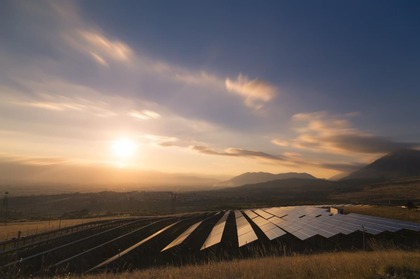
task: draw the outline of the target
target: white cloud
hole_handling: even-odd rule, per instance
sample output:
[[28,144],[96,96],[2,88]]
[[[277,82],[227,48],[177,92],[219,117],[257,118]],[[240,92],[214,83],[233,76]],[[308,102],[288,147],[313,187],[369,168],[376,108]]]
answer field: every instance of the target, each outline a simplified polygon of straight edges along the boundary
[[225,81],[225,86],[228,91],[240,96],[244,99],[245,105],[249,107],[257,110],[261,108],[263,104],[268,102],[276,96],[277,89],[273,86],[261,80],[255,79],[256,80],[251,80],[241,74],[240,74],[235,81],[228,78]]

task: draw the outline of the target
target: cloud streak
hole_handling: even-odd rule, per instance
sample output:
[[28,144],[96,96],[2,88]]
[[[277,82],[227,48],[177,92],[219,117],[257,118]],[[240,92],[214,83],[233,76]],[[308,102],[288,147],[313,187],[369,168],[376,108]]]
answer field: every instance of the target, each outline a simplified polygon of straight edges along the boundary
[[[89,88],[60,81],[50,81],[46,83],[27,82],[27,86],[30,87],[33,93],[30,97],[10,93],[5,96],[4,101],[11,105],[18,106],[28,107],[45,110],[60,112],[68,112],[72,111],[76,112],[85,113],[100,117],[112,117],[118,114],[111,104],[105,101],[102,95],[90,88]],[[103,100],[98,102],[98,98]],[[59,94],[55,92],[61,92]]]
[[98,32],[80,31],[80,35],[85,41],[92,49],[91,52],[99,56],[103,56],[111,58],[115,60],[126,61],[132,57],[132,52],[131,48],[124,43],[120,41],[116,40],[111,40],[106,37]]
[[154,111],[148,110],[144,110],[142,111],[132,111],[128,113],[131,117],[133,117],[137,119],[144,120],[157,119],[161,118],[161,115],[158,113]]
[[259,110],[266,103],[273,99],[277,92],[277,89],[273,86],[261,80],[255,79],[256,80],[251,80],[247,77],[241,74],[235,80],[227,78],[225,82],[226,89],[230,92],[239,96],[243,98],[245,105],[256,110]]
[[211,155],[233,157],[241,157],[259,160],[265,163],[281,166],[294,167],[308,167],[320,169],[328,169],[347,173],[354,171],[363,166],[363,164],[342,162],[327,162],[319,159],[317,160],[312,160],[301,156],[300,154],[291,152],[286,152],[280,155],[274,155],[259,151],[236,148],[228,148],[222,151],[218,151],[207,146],[194,145],[189,147],[202,154]]
[[237,148],[228,148],[223,151],[217,151],[205,146],[194,145],[191,148],[196,151],[203,154],[214,155],[224,156],[237,157],[243,157],[259,159],[271,161],[284,161],[284,157],[272,155],[264,152]]
[[296,114],[292,117],[292,121],[297,124],[304,124],[294,130],[299,134],[293,141],[293,146],[297,148],[320,152],[336,153],[344,155],[353,155],[353,153],[360,153],[373,154],[388,153],[399,149],[414,148],[420,147],[419,143],[402,142],[394,141],[390,139],[373,135],[369,133],[353,128],[348,120],[343,117],[333,115],[323,112],[305,113]]
[[277,138],[275,139],[274,139],[270,142],[273,143],[273,144],[281,147],[285,147],[289,146],[289,142],[288,141]]

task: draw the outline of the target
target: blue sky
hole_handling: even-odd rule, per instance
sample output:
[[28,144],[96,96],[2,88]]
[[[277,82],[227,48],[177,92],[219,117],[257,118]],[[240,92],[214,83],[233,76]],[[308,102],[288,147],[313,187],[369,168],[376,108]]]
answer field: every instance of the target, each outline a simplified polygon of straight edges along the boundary
[[[114,166],[140,170],[219,176],[231,176],[247,171],[268,171],[272,172],[305,171],[320,177],[328,177],[352,170],[396,149],[419,147],[420,59],[420,4],[415,1],[115,1],[2,1],[0,11],[0,135],[0,153],[2,161],[10,164]],[[112,148],[118,142],[127,142],[129,156],[122,156]]]

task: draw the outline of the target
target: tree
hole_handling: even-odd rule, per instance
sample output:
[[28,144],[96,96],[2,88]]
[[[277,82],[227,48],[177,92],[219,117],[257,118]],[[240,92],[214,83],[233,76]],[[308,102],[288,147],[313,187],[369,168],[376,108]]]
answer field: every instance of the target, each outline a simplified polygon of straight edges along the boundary
[[411,200],[407,200],[406,205],[406,207],[410,210],[415,208],[416,207],[413,201]]

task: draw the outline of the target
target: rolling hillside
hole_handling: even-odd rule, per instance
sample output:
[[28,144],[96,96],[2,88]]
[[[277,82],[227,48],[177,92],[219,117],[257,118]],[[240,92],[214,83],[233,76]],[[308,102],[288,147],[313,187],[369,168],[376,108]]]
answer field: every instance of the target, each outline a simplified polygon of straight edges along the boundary
[[370,180],[374,179],[379,180],[384,180],[399,179],[409,177],[413,177],[420,176],[420,150],[399,150],[382,157],[370,164],[352,173],[346,177],[341,180],[347,180],[356,179],[361,180]]
[[226,181],[218,183],[216,186],[221,186],[230,187],[241,186],[247,184],[253,184],[260,183],[277,180],[294,179],[316,179],[315,177],[309,174],[305,173],[294,173],[296,172],[284,173],[275,174],[264,172],[247,172]]

